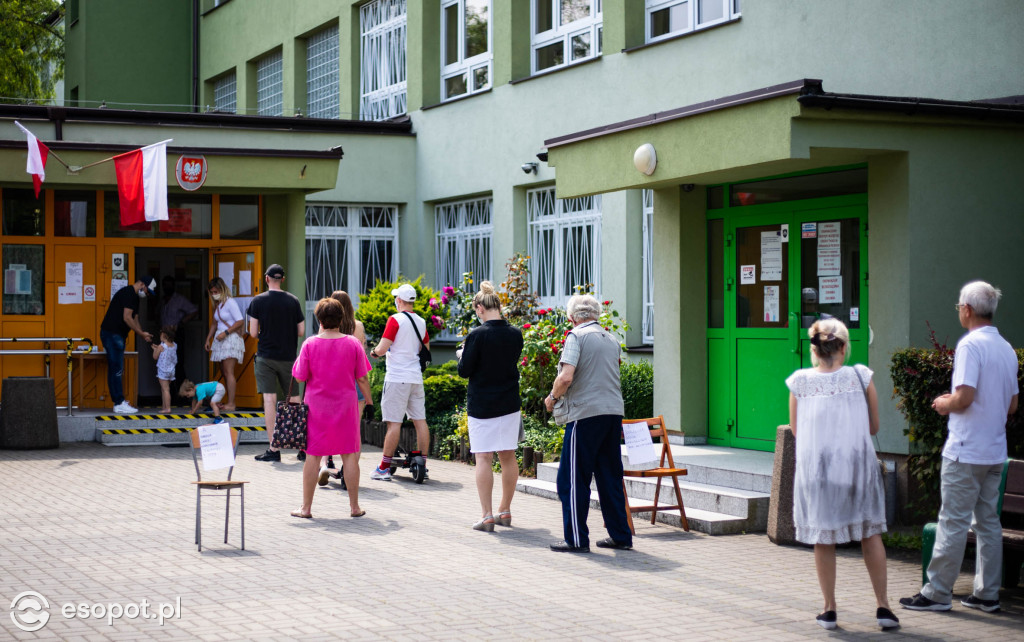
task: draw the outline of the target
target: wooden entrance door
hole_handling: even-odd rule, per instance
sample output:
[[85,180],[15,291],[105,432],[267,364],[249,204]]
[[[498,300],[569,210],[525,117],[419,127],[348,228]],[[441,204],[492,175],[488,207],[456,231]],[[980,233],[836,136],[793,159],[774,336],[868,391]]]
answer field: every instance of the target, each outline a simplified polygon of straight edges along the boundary
[[[212,249],[211,254],[210,276],[220,276],[229,285],[232,294],[244,315],[253,296],[259,293],[258,284],[262,282],[263,268],[262,264],[261,247],[257,245],[224,249]],[[236,392],[236,406],[241,407],[262,408],[262,400],[257,391],[254,372],[255,362],[256,338],[245,334],[246,349],[244,360],[236,367],[236,374],[238,382]],[[219,364],[211,363],[211,380],[218,380],[221,376]],[[247,330],[248,324],[247,319],[243,327]]]

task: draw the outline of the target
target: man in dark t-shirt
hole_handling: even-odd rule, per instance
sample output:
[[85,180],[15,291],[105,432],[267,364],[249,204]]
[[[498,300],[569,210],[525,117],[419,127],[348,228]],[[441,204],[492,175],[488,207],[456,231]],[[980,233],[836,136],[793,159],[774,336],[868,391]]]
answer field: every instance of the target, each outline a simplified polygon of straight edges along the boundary
[[132,414],[139,411],[125,401],[123,393],[123,371],[125,342],[129,332],[133,331],[147,342],[152,342],[152,335],[142,329],[137,318],[140,304],[140,298],[156,294],[157,280],[151,276],[141,274],[133,285],[123,287],[116,292],[112,298],[101,325],[100,339],[106,354],[108,387],[111,399],[115,405],[113,411],[117,414]]
[[[274,429],[276,425],[276,407],[278,386],[287,394],[290,386],[292,366],[296,357],[298,338],[305,335],[304,313],[297,297],[281,289],[285,274],[281,265],[273,264],[266,270],[265,279],[269,290],[253,298],[247,310],[249,318],[249,334],[258,338],[255,368],[257,390],[263,397],[267,435],[271,445],[264,454],[255,457],[259,461],[280,461],[280,451],[272,448]],[[297,396],[301,390],[295,388],[291,393]]]

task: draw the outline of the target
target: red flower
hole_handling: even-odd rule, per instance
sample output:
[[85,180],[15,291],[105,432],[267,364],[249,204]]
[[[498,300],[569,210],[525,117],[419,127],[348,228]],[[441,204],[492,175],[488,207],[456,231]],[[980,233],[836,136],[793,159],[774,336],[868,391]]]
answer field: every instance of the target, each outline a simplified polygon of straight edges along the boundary
[[570,329],[566,329],[568,330],[565,330],[563,336],[568,336],[571,330]]
[[551,346],[551,350],[554,352],[558,352],[559,348],[559,344],[557,343],[552,343]]
[[529,329],[533,326],[529,323],[525,323],[522,327],[524,328],[522,329]]
[[607,300],[603,302],[603,305],[607,306],[611,305],[612,301],[608,300]]
[[537,313],[539,316],[543,316],[547,314],[548,312],[548,310],[540,309],[538,309]]

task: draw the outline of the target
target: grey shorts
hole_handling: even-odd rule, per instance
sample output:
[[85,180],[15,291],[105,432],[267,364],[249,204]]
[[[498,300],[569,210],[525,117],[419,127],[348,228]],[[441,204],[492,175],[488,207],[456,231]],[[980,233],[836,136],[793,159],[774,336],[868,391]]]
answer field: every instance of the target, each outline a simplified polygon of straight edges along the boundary
[[385,381],[382,393],[381,407],[383,421],[401,423],[407,414],[410,420],[425,419],[425,398],[423,384],[403,383]]
[[[292,377],[292,368],[294,361],[276,360],[256,356],[254,370],[258,394],[275,394],[282,395],[287,393]],[[292,388],[292,396],[301,395],[301,382],[296,381]]]

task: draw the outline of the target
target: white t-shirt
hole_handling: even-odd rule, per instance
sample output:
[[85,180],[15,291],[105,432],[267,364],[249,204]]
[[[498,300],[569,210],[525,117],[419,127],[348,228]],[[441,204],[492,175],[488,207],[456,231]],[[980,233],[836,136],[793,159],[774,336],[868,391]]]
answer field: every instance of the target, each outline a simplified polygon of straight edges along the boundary
[[955,354],[952,387],[953,392],[961,385],[970,386],[976,390],[973,403],[963,411],[949,414],[949,433],[943,452],[943,457],[964,463],[980,465],[1002,464],[1007,456],[1006,426],[1008,410],[1013,396],[1019,392],[1017,382],[1018,363],[1015,352],[994,326],[983,326],[968,333],[958,342]]
[[422,375],[419,362],[419,342],[410,321],[409,316],[415,321],[420,337],[427,339],[426,328],[426,322],[420,317],[413,313],[407,314],[400,312],[390,317],[383,334],[384,338],[392,339],[392,343],[386,355],[386,369],[385,380],[397,383],[407,383],[422,384]]
[[217,322],[217,333],[226,331],[233,325],[244,318],[238,305],[233,298],[220,303],[214,311],[214,317]]

